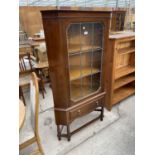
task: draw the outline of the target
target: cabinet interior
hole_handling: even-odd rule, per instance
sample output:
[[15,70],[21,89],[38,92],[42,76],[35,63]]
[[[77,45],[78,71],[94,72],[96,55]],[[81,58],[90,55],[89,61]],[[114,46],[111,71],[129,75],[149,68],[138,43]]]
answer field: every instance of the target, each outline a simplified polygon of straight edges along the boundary
[[89,23],[74,23],[69,25],[67,32],[67,39],[68,55],[69,67],[70,87],[70,94],[71,100],[76,101],[81,99],[97,91],[100,87],[101,78],[102,66],[102,58],[101,60],[103,53],[103,40],[102,42],[103,34],[103,25],[100,23],[95,23],[91,22]]

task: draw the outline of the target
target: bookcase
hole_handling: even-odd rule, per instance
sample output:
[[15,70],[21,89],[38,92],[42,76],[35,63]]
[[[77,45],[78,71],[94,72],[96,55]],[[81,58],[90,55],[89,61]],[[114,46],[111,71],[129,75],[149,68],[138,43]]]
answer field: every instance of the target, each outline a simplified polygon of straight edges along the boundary
[[123,32],[119,34],[110,35],[109,38],[109,44],[108,48],[109,56],[108,58],[109,64],[108,66],[109,70],[107,78],[107,84],[106,89],[107,87],[106,100],[106,108],[109,110],[111,110],[112,106],[118,103],[129,96],[133,94],[134,94],[135,90],[135,44],[135,36],[133,32]]
[[[51,83],[53,93],[54,101],[54,105],[55,117],[57,128],[57,135],[59,140],[61,140],[61,137],[66,137],[70,142],[70,137],[84,127],[97,120],[98,119],[103,120],[103,112],[105,96],[105,83],[107,70],[106,66],[107,60],[107,49],[109,33],[110,21],[110,17],[111,11],[106,10],[102,9],[80,8],[61,8],[57,9],[48,11],[42,11],[43,27],[44,27],[47,50]],[[94,111],[100,112],[99,113],[98,117],[85,123],[84,125],[76,129],[72,130],[70,126],[73,121]]]

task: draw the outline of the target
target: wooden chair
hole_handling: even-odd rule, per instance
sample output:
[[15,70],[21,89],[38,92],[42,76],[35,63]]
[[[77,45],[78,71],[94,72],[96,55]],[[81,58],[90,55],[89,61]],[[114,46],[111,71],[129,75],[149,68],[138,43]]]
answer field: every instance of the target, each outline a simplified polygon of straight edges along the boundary
[[[33,62],[31,58],[30,53],[20,53],[19,56],[19,83],[20,93],[19,95],[22,96],[21,94],[23,94],[22,87],[27,86],[29,86],[31,77],[31,73],[36,70],[33,67],[34,64],[31,62]],[[41,78],[40,80],[39,78],[39,82],[43,98],[44,98],[44,92],[46,92],[44,87],[44,83]],[[22,100],[24,101],[26,99]],[[21,97],[23,98],[25,97]]]
[[39,109],[39,94],[38,83],[38,79],[35,73],[33,72],[31,75],[30,88],[30,101],[31,117],[28,117],[31,119],[26,119],[24,124],[20,131],[19,143],[19,148],[20,150],[27,147],[32,144],[36,142],[38,147],[38,149],[31,153],[31,155],[35,155],[41,153],[39,154],[44,155],[44,150],[43,152],[42,146],[40,141],[38,125]]

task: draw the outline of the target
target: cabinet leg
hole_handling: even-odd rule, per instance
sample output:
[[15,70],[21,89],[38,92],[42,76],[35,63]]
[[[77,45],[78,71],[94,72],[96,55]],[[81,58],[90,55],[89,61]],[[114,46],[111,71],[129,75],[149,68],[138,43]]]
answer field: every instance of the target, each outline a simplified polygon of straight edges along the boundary
[[61,139],[61,134],[60,125],[57,125],[57,135],[59,142]]
[[102,105],[101,110],[101,115],[100,120],[103,121],[104,113],[104,107]]
[[70,125],[67,125],[67,138],[69,142],[71,138],[70,129]]

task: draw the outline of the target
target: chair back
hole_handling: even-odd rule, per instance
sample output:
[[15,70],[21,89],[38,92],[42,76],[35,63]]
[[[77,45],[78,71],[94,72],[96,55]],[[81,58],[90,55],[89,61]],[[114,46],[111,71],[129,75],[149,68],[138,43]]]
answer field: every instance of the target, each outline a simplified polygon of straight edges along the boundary
[[37,75],[33,72],[32,71],[31,78],[32,76],[30,83],[30,96],[31,112],[31,118],[32,122],[31,120],[32,126],[33,128],[35,133],[38,133],[38,123],[39,107],[39,95],[38,80]]
[[19,73],[21,74],[25,73],[32,72],[32,65],[30,57],[30,53],[20,53],[19,56]]

